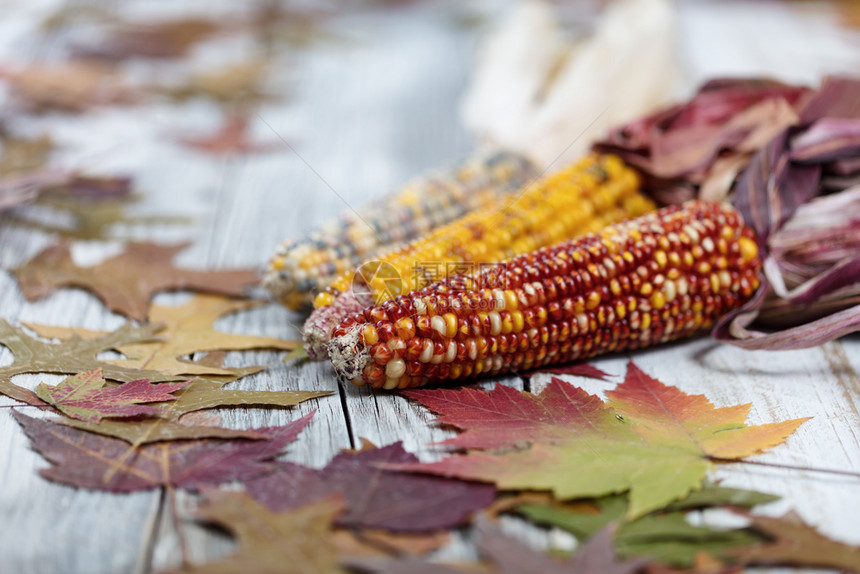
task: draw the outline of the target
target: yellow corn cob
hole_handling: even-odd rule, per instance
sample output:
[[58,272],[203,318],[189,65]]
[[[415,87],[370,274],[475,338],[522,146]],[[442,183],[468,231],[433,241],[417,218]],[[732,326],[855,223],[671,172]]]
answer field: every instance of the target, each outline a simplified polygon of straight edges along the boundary
[[454,277],[348,317],[333,330],[329,351],[336,370],[357,385],[394,389],[529,369],[615,351],[634,349],[687,336],[712,325],[719,317],[749,300],[759,286],[760,259],[754,234],[733,208],[713,202],[695,201],[610,226],[595,233],[521,255],[472,277]]
[[320,289],[332,283],[338,276],[378,253],[389,251],[494,200],[506,193],[514,191],[536,175],[534,167],[523,157],[507,152],[495,152],[470,158],[450,173],[441,172],[411,181],[402,190],[374,202],[358,211],[329,222],[301,239],[284,241],[270,260],[263,284],[279,301],[289,308],[296,309],[309,306]]
[[[315,299],[316,309],[305,324],[304,333],[305,348],[310,358],[324,359],[331,330],[350,314],[358,312],[371,303],[378,303],[414,291],[443,278],[439,273],[428,273],[428,268],[446,273],[448,263],[473,263],[467,274],[479,271],[482,264],[492,264],[532,250],[599,229],[613,222],[636,216],[656,208],[652,201],[638,192],[638,176],[617,157],[590,155],[575,164],[525,187],[513,197],[499,199],[494,204],[469,214],[394,252],[362,265],[359,274],[346,273]],[[359,282],[368,292],[366,297],[355,297]]]

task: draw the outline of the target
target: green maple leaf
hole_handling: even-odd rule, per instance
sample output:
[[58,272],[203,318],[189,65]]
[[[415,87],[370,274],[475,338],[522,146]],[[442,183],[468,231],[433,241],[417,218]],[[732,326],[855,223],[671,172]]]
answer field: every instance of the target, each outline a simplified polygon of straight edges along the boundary
[[[561,500],[629,492],[628,520],[639,517],[698,490],[714,460],[736,460],[782,442],[807,418],[750,427],[744,423],[750,404],[716,408],[702,395],[688,395],[647,375],[631,362],[624,383],[608,394],[608,403],[556,378],[540,396],[499,387],[488,393],[472,389],[453,391],[418,390],[403,393],[442,414],[441,421],[467,431],[451,443],[473,449],[463,456],[452,456],[436,463],[399,465],[392,468],[491,482],[506,490],[550,490]],[[481,448],[491,448],[501,452],[480,452]],[[537,413],[537,418],[522,415],[526,412]]]

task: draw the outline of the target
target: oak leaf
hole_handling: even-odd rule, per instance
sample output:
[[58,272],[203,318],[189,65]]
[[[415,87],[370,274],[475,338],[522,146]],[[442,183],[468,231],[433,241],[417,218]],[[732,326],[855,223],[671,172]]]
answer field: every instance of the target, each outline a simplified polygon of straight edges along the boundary
[[240,549],[234,554],[216,562],[172,570],[171,574],[232,574],[240,572],[253,572],[257,574],[345,574],[345,570],[340,567],[337,548],[330,531],[332,523],[341,510],[343,504],[335,499],[324,500],[282,513],[276,513],[267,509],[242,492],[232,492],[206,489],[205,500],[198,510],[198,519],[221,527],[232,533],[236,539]]
[[103,418],[122,418],[157,415],[161,412],[159,408],[142,404],[177,400],[171,393],[184,387],[186,383],[152,385],[148,379],[133,380],[116,386],[105,386],[107,381],[103,378],[101,368],[66,377],[60,384],[53,386],[41,382],[35,390],[40,399],[53,406],[69,417],[80,420],[97,423]]
[[629,492],[628,519],[636,518],[679,499],[700,487],[713,462],[736,460],[783,442],[807,418],[750,427],[744,423],[751,404],[717,408],[702,395],[688,395],[647,375],[631,362],[624,382],[608,394],[608,403],[556,378],[541,395],[522,393],[497,385],[495,390],[487,393],[471,389],[407,391],[403,393],[443,415],[438,420],[465,430],[464,434],[444,443],[468,449],[509,449],[504,453],[470,452],[462,456],[452,456],[435,463],[391,465],[391,468],[493,482],[500,488],[508,490],[529,489],[550,490],[560,499],[597,497],[612,493]]
[[112,381],[126,382],[146,378],[154,382],[174,381],[178,378],[155,371],[137,369],[110,364],[97,358],[98,354],[124,345],[156,340],[160,325],[136,327],[128,324],[112,332],[100,333],[88,338],[73,336],[58,344],[36,339],[19,327],[13,326],[0,318],[0,345],[7,347],[13,353],[13,362],[0,368],[0,393],[31,405],[42,406],[46,404],[31,391],[13,383],[11,378],[17,375],[31,373],[72,374],[102,368],[104,377]]
[[860,573],[860,546],[853,546],[827,538],[805,522],[793,511],[779,518],[760,516],[751,516],[751,527],[766,536],[769,540],[760,544],[734,551],[732,554],[744,564],[802,566],[831,568],[841,571]]
[[313,413],[284,426],[252,429],[267,438],[261,440],[227,439],[203,439],[165,442],[133,447],[121,440],[106,437],[14,412],[14,417],[32,441],[32,447],[53,465],[39,472],[46,479],[76,487],[117,492],[128,492],[166,486],[195,488],[203,484],[211,484],[251,478],[269,469],[273,458],[279,454],[287,444],[293,441],[312,418]]
[[245,483],[247,490],[259,503],[278,512],[334,495],[341,495],[346,503],[345,511],[338,519],[338,525],[348,527],[381,528],[393,531],[418,532],[454,527],[463,523],[474,512],[489,505],[495,498],[495,490],[492,486],[450,479],[382,470],[378,465],[388,463],[416,463],[419,459],[403,449],[400,442],[382,448],[340,453],[323,469],[318,470],[291,463],[280,463],[273,472],[258,477]]
[[158,291],[188,289],[231,296],[242,296],[244,288],[257,282],[256,273],[250,269],[201,271],[180,268],[173,266],[172,259],[190,244],[162,245],[150,243],[130,243],[125,251],[92,267],[79,267],[73,262],[69,243],[62,241],[45,249],[24,265],[13,270],[27,300],[32,301],[46,296],[61,287],[80,287],[93,292],[113,311],[142,322],[146,320],[151,297]]
[[[149,315],[150,322],[164,324],[164,329],[158,332],[162,340],[139,344],[118,346],[114,349],[125,355],[126,359],[111,361],[115,364],[128,368],[145,368],[176,376],[185,375],[233,375],[231,370],[211,364],[182,360],[178,357],[204,351],[266,349],[290,350],[299,346],[300,342],[275,338],[227,333],[215,330],[212,325],[222,316],[263,305],[263,301],[234,300],[208,295],[195,295],[186,304],[175,306],[153,305]],[[64,339],[73,334],[86,338],[98,336],[99,332],[77,329],[50,327],[33,324],[26,324],[42,336]]]

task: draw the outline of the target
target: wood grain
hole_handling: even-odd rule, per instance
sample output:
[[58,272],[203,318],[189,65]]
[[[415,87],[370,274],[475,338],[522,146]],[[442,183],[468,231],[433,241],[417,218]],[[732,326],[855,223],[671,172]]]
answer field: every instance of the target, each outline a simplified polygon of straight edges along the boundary
[[[455,25],[455,3],[425,3],[400,12],[375,9],[334,19],[331,32],[338,40],[319,43],[275,60],[272,87],[290,92],[288,100],[263,105],[253,119],[253,131],[261,138],[283,137],[289,145],[265,155],[210,157],[173,145],[166,134],[208,129],[219,124],[218,108],[202,100],[174,106],[158,102],[132,110],[100,110],[62,124],[69,162],[98,167],[102,173],[132,173],[144,197],[137,212],[193,216],[189,226],[123,226],[119,231],[130,238],[168,242],[190,239],[195,244],[177,259],[180,264],[202,267],[263,266],[276,245],[343,211],[389,191],[416,174],[466,156],[474,144],[457,119],[457,105],[469,73],[478,30]],[[183,557],[200,564],[231,552],[230,539],[193,523],[194,495],[157,491],[120,495],[81,491],[43,481],[36,472],[47,464],[30,447],[6,409],[0,409],[0,513],[4,518],[0,549],[4,571],[25,573],[46,572],[146,572],[178,566]],[[613,375],[611,382],[567,376],[561,377],[598,394],[621,381],[631,356],[645,371],[688,392],[704,394],[719,406],[751,401],[750,423],[813,416],[787,443],[752,459],[782,465],[860,472],[860,336],[812,349],[788,353],[750,352],[716,344],[705,338],[633,354],[596,359],[593,364]],[[280,354],[262,352],[228,354],[228,365],[270,364],[269,370],[233,384],[240,389],[334,390],[336,394],[289,409],[221,409],[222,424],[238,428],[283,424],[316,409],[316,417],[283,458],[320,468],[342,448],[356,446],[361,436],[379,445],[400,441],[423,460],[437,460],[443,453],[431,444],[453,435],[433,422],[433,414],[400,396],[339,384],[326,364],[280,362]],[[722,466],[715,474],[728,485],[770,491],[785,498],[762,511],[777,514],[791,508],[835,538],[860,544],[860,479],[817,472],[739,464]],[[64,289],[39,302],[26,304],[10,274],[0,272],[0,317],[8,320],[114,329],[123,321],[81,290]],[[41,9],[13,0],[8,8],[20,17],[0,20],[0,61],[28,61],[47,50],[31,41]],[[296,339],[303,316],[272,305],[219,320],[218,329],[241,333]],[[756,40],[707,62],[703,57],[713,46],[695,44],[690,63],[693,79],[719,71],[756,69],[778,60],[742,52],[763,45]],[[51,241],[45,234],[0,225],[0,269],[19,265]],[[572,548],[570,536],[505,519],[505,530],[539,547]],[[205,65],[255,56],[256,45],[237,42],[224,46],[208,46],[195,54],[195,64]],[[728,13],[713,0],[706,9],[684,4],[679,17],[695,31]],[[144,2],[131,3],[154,18],[158,9],[176,13],[220,10],[232,3],[190,0],[167,8]],[[76,245],[75,255],[88,264],[116,253],[115,242],[87,242]],[[444,558],[475,558],[469,538],[458,535],[439,555]],[[527,385],[518,377],[502,378],[499,383],[540,392],[550,377],[538,374]],[[714,33],[682,37],[688,48],[700,38],[713,43]],[[28,376],[16,381],[31,387],[48,377]],[[159,295],[158,302],[178,302],[184,295]],[[791,70],[788,77],[815,75],[816,70]],[[0,364],[11,359],[8,350],[1,349]]]

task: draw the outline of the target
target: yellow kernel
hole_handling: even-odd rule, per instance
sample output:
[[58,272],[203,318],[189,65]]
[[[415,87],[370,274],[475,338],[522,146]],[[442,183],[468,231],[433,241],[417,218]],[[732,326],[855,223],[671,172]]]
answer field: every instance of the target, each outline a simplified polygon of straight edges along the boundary
[[650,299],[652,307],[657,310],[661,310],[666,304],[666,297],[662,291],[655,291],[652,295]]
[[505,309],[513,311],[519,308],[517,296],[514,290],[505,290],[504,294],[505,298]]
[[650,328],[651,324],[651,315],[648,313],[643,313],[641,319],[640,326],[640,330],[644,331]]
[[647,297],[651,295],[653,291],[653,287],[651,283],[643,283],[640,289],[640,294]]
[[620,319],[624,319],[627,313],[627,309],[623,302],[618,302],[615,307],[616,316]]
[[612,294],[617,296],[621,294],[622,290],[620,283],[617,279],[613,278],[610,282],[609,287]]
[[593,291],[589,293],[589,294],[586,300],[586,309],[591,310],[595,309],[599,305],[601,301],[600,295],[597,291]]
[[745,237],[741,237],[738,241],[742,263],[748,263],[754,260],[758,254],[758,248],[756,244],[752,239]]
[[364,343],[368,346],[376,344],[379,340],[377,331],[374,325],[368,324],[362,329],[362,336]]
[[318,309],[333,304],[334,300],[333,295],[327,292],[318,293],[313,302],[313,308]]
[[661,269],[664,269],[666,266],[668,261],[668,257],[665,251],[661,250],[657,250],[654,255],[655,260]]
[[383,386],[384,390],[393,390],[397,388],[400,382],[399,378],[388,377],[385,382]]
[[457,321],[457,316],[453,313],[444,313],[444,318],[446,329],[445,336],[452,338],[456,335],[458,322]]
[[512,332],[518,333],[522,331],[524,327],[524,320],[522,312],[516,310],[511,312],[511,314],[513,325]]

